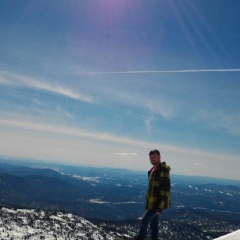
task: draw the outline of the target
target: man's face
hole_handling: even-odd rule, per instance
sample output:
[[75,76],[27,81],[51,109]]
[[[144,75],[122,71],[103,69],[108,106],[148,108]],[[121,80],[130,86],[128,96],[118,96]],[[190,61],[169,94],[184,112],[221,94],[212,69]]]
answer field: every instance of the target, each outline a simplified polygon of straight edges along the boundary
[[156,164],[160,163],[161,156],[157,156],[159,155],[155,153],[153,154],[151,154],[150,157],[150,161],[152,165],[158,165]]

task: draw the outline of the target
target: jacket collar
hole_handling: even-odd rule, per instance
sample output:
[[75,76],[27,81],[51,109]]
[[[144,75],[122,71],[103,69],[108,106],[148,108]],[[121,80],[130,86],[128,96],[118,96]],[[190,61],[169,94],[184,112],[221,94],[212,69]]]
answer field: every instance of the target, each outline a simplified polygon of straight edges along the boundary
[[[156,169],[157,170],[161,169],[162,167],[166,167],[166,162],[161,162]],[[151,172],[154,167],[154,166],[147,172],[150,173],[151,173]]]

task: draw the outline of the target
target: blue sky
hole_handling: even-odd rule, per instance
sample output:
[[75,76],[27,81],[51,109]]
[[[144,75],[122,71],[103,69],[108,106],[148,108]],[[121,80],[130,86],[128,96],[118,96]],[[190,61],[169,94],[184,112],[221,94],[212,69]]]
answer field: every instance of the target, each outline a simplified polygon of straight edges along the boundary
[[145,170],[149,168],[148,153],[150,149],[157,148],[162,152],[162,157],[172,168],[173,173],[191,175],[204,175],[216,177],[239,179],[238,171],[240,164],[240,104],[240,49],[239,45],[240,37],[240,1],[224,1],[220,0],[206,1],[151,1],[145,2],[133,0],[88,1],[0,1],[0,124],[1,134],[0,154],[5,157],[33,159],[99,166],[106,166]]

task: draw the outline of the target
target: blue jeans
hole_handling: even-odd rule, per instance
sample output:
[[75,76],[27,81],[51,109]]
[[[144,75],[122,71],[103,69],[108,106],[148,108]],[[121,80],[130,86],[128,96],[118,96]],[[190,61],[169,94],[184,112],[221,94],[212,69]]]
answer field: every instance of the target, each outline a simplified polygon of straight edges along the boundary
[[151,240],[158,240],[158,215],[157,215],[155,210],[147,210],[144,215],[141,221],[140,226],[140,230],[138,236],[139,238],[146,239],[147,237],[147,232],[148,226],[150,223],[151,233]]

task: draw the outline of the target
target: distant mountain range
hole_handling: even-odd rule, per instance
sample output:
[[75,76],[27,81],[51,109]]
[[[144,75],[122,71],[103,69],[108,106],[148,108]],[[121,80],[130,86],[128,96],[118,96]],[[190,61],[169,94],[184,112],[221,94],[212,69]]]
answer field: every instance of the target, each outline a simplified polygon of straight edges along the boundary
[[[138,223],[137,219],[144,213],[144,204],[147,185],[147,177],[146,173],[121,169],[99,168],[68,166],[56,164],[43,165],[43,163],[27,163],[14,162],[8,163],[3,160],[0,164],[0,203],[8,209],[13,207],[17,208],[36,209],[35,211],[43,211],[50,210],[49,214],[59,211],[78,215],[89,220],[103,230],[107,235],[109,229],[119,229],[118,234],[126,234],[130,236],[138,229]],[[210,239],[221,236],[234,230],[240,229],[240,207],[239,203],[240,195],[240,182],[238,181],[196,177],[191,177],[172,175],[172,208],[163,212],[160,225],[162,237],[172,233],[171,238],[161,238],[164,239],[187,239],[186,236],[196,239]],[[175,234],[178,234],[178,238],[174,238]],[[111,239],[119,239],[115,237]]]

